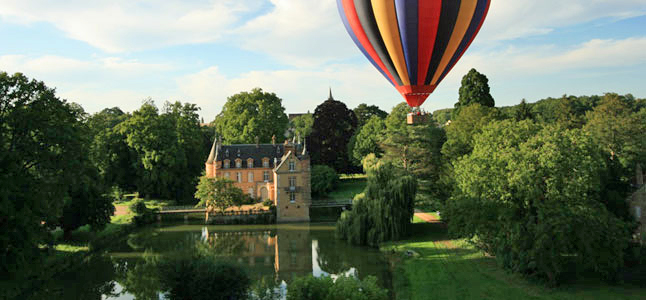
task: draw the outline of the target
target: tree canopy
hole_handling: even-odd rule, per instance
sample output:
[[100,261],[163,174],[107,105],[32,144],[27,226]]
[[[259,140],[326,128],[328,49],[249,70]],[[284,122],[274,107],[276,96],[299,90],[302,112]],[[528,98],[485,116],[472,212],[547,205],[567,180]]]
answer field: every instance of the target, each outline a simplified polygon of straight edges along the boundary
[[256,137],[262,143],[270,143],[272,136],[283,137],[288,125],[288,118],[282,105],[282,100],[273,93],[265,92],[259,88],[255,88],[248,92],[242,92],[228,97],[221,113],[216,116],[215,121],[216,131],[222,136],[224,144],[251,144],[256,143]]
[[581,130],[569,130],[551,125],[544,128],[530,121],[505,120],[488,125],[475,137],[473,152],[459,159],[455,165],[456,194],[448,203],[444,215],[449,221],[449,229],[453,232],[472,239],[483,250],[496,256],[503,266],[513,271],[541,276],[553,284],[560,281],[567,264],[575,263],[588,271],[598,272],[611,279],[622,264],[623,253],[630,235],[627,225],[606,209],[600,197],[601,176],[606,169],[600,150],[589,136]]
[[388,113],[382,110],[376,105],[368,105],[363,103],[354,108],[353,110],[357,118],[359,128],[365,124],[374,116],[384,119],[388,116]]
[[202,175],[196,189],[195,196],[199,201],[196,207],[206,207],[207,211],[207,222],[208,220],[208,212],[214,212],[216,208],[222,212],[227,208],[231,206],[241,206],[245,199],[245,195],[241,189],[235,186],[233,181],[225,178],[215,178]]
[[314,123],[313,115],[309,113],[293,118],[289,123],[289,133],[288,138],[300,137],[304,139],[310,136],[312,131],[313,121]]
[[352,162],[356,165],[360,165],[364,157],[369,154],[372,153],[380,157],[383,152],[379,145],[386,128],[384,120],[377,116],[372,116],[364,125],[360,127],[352,138],[348,146],[348,153],[351,157]]

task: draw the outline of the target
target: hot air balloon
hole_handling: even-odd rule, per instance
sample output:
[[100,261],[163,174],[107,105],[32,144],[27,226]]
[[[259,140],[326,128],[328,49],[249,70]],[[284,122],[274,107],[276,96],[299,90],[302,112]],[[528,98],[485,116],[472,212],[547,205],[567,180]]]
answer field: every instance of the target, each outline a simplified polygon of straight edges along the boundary
[[479,31],[487,14],[491,0],[336,0],[341,18],[350,36],[361,51],[369,60],[399,92],[403,96],[410,107],[419,114],[419,108],[449,72],[465,52]]

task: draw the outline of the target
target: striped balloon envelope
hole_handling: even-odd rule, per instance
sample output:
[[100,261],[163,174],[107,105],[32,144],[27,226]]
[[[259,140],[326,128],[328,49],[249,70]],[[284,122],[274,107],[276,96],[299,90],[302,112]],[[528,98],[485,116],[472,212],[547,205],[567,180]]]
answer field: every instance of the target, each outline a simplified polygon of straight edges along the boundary
[[479,31],[487,14],[491,0],[337,0],[338,8],[343,22],[350,36],[361,51],[370,61],[402,95],[411,107],[419,107],[434,90],[466,51]]

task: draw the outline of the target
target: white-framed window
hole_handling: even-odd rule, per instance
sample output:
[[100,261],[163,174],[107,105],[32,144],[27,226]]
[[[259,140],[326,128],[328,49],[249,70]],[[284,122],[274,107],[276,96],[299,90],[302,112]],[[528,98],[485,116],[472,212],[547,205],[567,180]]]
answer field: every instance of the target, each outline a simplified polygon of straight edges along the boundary
[[224,160],[224,168],[226,169],[230,168],[230,161],[228,160]]
[[269,182],[270,181],[269,178],[269,173],[268,171],[264,171],[263,174],[263,179],[265,182]]
[[224,174],[224,178],[229,179],[230,177],[230,173],[229,172],[225,172]]
[[263,168],[269,168],[269,159],[265,158],[264,160],[263,158]]
[[290,201],[291,203],[295,203],[296,199],[296,194],[294,193],[289,193]]
[[242,161],[240,159],[236,159],[235,164],[236,162],[236,168],[241,168],[242,166]]
[[294,171],[295,169],[295,162],[292,160],[290,160],[289,163],[289,171]]
[[291,187],[295,187],[296,185],[296,177],[289,177],[289,186]]
[[253,198],[254,196],[254,190],[253,188],[249,188],[248,191],[249,196]]
[[254,182],[254,179],[253,172],[248,172],[248,182]]
[[242,181],[242,174],[239,172],[236,173],[237,182],[241,183]]
[[253,168],[253,159],[248,159],[247,162],[247,167],[249,168]]

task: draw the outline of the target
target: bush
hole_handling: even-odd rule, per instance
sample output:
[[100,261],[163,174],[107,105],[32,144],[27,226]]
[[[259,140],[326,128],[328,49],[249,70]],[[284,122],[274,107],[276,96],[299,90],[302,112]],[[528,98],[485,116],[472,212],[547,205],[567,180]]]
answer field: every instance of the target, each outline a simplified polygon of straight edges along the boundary
[[271,207],[273,205],[273,201],[269,199],[266,200],[262,202],[263,206],[267,207]]
[[245,271],[240,267],[231,263],[222,261],[217,261],[213,257],[203,256],[185,256],[181,255],[159,263],[159,269],[160,282],[163,290],[168,293],[168,297],[173,300],[180,300],[189,299],[193,300],[210,299],[246,299],[251,282],[249,277]]
[[311,189],[312,195],[319,196],[324,196],[335,188],[338,183],[339,179],[337,174],[334,169],[328,166],[324,165],[314,165],[311,171],[312,175],[311,180]]
[[156,209],[148,209],[143,199],[136,199],[130,206],[130,211],[134,213],[133,219],[133,223],[137,226],[141,226],[153,223],[155,220],[155,215]]
[[370,276],[366,277],[363,281],[350,277],[341,276],[334,281],[329,277],[321,277],[317,278],[310,275],[309,276],[296,278],[288,287],[287,292],[287,300],[334,300],[338,299],[359,300],[375,300],[388,299],[388,295],[387,290],[380,288],[377,284],[376,277]]

